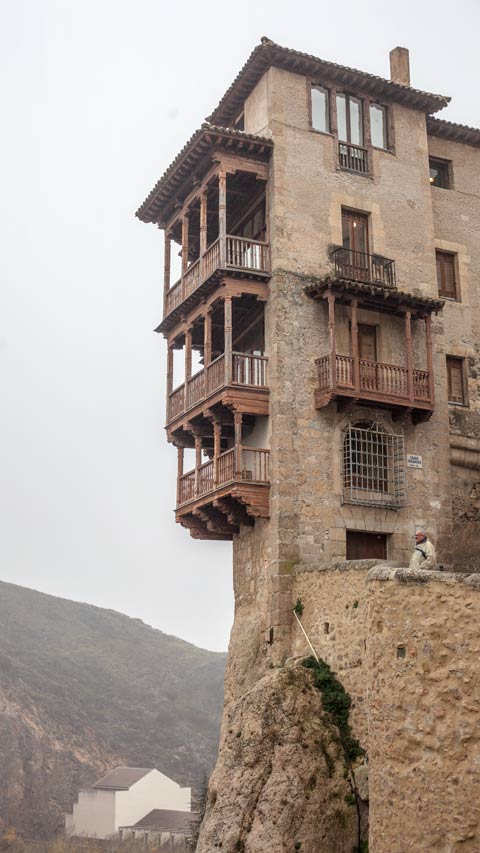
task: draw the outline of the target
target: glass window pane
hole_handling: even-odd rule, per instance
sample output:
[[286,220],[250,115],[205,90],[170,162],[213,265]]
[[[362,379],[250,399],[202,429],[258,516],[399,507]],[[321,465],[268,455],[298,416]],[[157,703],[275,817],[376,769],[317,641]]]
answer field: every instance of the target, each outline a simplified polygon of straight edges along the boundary
[[379,148],[388,149],[386,127],[386,109],[373,103],[370,108],[371,139],[373,147],[374,146]]
[[329,132],[328,93],[325,89],[317,86],[312,86],[311,92],[312,108],[312,127],[317,130],[324,132]]
[[346,105],[346,99],[345,95],[339,94],[336,99],[337,115],[338,139],[342,141],[348,141],[347,134]]
[[362,109],[361,101],[353,97],[349,97],[350,113],[350,137],[350,142],[355,145],[363,145]]
[[444,162],[430,158],[429,160],[430,176],[430,185],[445,188],[449,188],[449,167],[448,162]]

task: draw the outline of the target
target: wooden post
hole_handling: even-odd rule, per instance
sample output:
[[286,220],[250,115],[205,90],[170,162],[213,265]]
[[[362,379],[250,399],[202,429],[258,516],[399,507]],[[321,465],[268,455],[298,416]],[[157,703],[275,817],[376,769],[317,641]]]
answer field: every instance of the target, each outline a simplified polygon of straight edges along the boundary
[[434,405],[434,385],[433,362],[433,353],[431,327],[431,315],[425,316],[426,338],[426,351],[427,359],[428,383],[430,403]]
[[189,408],[189,380],[191,379],[192,367],[192,334],[191,329],[188,329],[185,334],[185,371],[184,394],[184,409]]
[[164,236],[164,315],[167,315],[167,306],[168,292],[170,288],[170,279],[171,257],[171,240],[165,229]]
[[241,477],[242,463],[242,424],[243,416],[241,412],[234,412],[234,422],[235,444],[235,453],[234,464],[235,478],[238,479]]
[[328,294],[329,324],[330,352],[330,371],[331,387],[333,391],[336,387],[337,383],[336,378],[336,348],[335,325],[335,295],[329,289]]
[[413,349],[411,325],[411,312],[406,310],[405,317],[406,354],[407,360],[408,382],[408,396],[410,401],[414,403],[414,388],[413,365]]
[[358,340],[358,300],[356,297],[352,300],[351,331],[351,346],[353,361],[353,382],[355,390],[358,394],[360,391],[360,366]]
[[232,377],[232,297],[228,295],[224,297],[224,357],[225,361],[224,365],[225,369],[225,385],[229,385]]
[[211,335],[212,333],[212,315],[209,309],[204,316],[204,364],[205,370],[211,361],[212,345]]
[[222,170],[219,174],[219,230],[220,252],[220,268],[224,269],[226,265],[226,173]]
[[169,344],[167,348],[167,371],[166,394],[167,423],[170,419],[170,396],[172,392],[173,388],[173,379],[174,357],[174,352],[173,347]]
[[219,458],[221,451],[221,420],[215,419],[213,423],[214,445],[214,484],[215,486],[219,485],[218,456]]
[[184,447],[178,447],[177,450],[177,504],[181,503],[180,502],[180,480],[184,473],[183,469],[184,465]]
[[189,218],[188,214],[185,214],[182,219],[182,258],[181,275],[182,285],[181,283],[182,291],[182,298],[184,298],[184,279],[188,266],[188,254],[189,238],[188,234],[189,230]]
[[199,281],[202,282],[204,278],[204,274],[203,267],[204,263],[203,258],[207,248],[207,197],[206,192],[202,192],[200,196],[200,230],[199,253]]
[[202,443],[202,439],[201,435],[196,434],[194,435],[195,447],[195,496],[199,496],[200,484],[200,478],[199,469],[201,465]]

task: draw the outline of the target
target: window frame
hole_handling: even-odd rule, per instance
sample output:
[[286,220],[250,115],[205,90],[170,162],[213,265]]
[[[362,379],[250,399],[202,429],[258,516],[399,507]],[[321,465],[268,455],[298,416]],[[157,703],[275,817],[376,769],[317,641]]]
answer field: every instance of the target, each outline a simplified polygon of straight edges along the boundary
[[[469,408],[468,393],[468,386],[466,372],[466,359],[463,357],[450,354],[446,354],[447,387],[447,392],[448,404],[465,408]],[[452,394],[451,391],[452,386],[451,377],[451,372],[452,363],[457,363],[459,366],[461,375],[462,395],[462,401],[451,399]]]
[[[437,248],[435,250],[435,255],[437,279],[438,295],[443,298],[453,302],[461,302],[458,269],[458,257],[457,253]],[[438,275],[438,258],[444,258],[449,256],[452,260],[454,283],[454,296],[451,295],[441,288],[441,284]],[[445,283],[444,263],[442,263],[443,280]]]
[[[365,123],[365,104],[369,103],[367,99],[359,95],[355,95],[348,91],[337,91],[335,93],[335,102],[337,134],[338,142],[359,148],[368,149],[368,142]],[[351,125],[350,102],[351,99],[358,102],[361,108],[360,124],[361,136],[362,140],[359,144],[351,140]],[[344,140],[340,138],[338,130],[338,117],[337,98],[345,98],[346,134],[350,139]]]
[[[328,136],[333,136],[332,95],[332,89],[328,86],[311,79],[307,79],[308,104],[309,120],[309,127],[311,131]],[[313,108],[312,91],[314,88],[323,90],[327,96],[327,104],[328,130],[323,130],[313,127]]]
[[[392,147],[390,143],[391,134],[390,119],[390,111],[388,106],[377,101],[368,101],[368,111],[369,133],[371,147],[379,151],[383,151],[392,152]],[[372,108],[377,108],[383,111],[384,119],[384,130],[385,146],[378,146],[373,143],[372,138],[372,133],[371,126],[372,128],[371,114]]]
[[429,154],[428,158],[429,164],[429,174],[433,164],[437,164],[439,170],[439,174],[443,174],[447,180],[445,184],[435,184],[430,174],[429,175],[429,182],[431,187],[450,190],[453,189],[453,178],[452,161],[444,158],[433,156]]

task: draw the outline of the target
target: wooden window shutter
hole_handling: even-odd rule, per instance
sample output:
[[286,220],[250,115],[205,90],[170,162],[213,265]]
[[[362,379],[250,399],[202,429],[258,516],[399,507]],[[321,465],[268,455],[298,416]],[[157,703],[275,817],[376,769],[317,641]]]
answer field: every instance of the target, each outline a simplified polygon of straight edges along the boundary
[[455,255],[443,252],[436,252],[437,276],[439,295],[455,299],[457,295],[455,272]]
[[447,357],[448,391],[448,398],[449,402],[465,404],[463,373],[463,359],[451,357]]

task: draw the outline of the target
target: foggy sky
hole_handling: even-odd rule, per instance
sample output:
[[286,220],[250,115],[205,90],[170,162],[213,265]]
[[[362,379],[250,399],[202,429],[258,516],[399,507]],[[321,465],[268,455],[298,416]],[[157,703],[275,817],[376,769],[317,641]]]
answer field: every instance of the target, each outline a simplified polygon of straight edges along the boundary
[[480,5],[475,1],[390,3],[346,0],[341,4],[277,0],[238,3],[198,2],[169,3],[149,0],[2,0],[0,7],[0,61],[2,65],[0,381],[1,404],[0,579],[121,611],[207,648],[226,649],[233,611],[230,543],[194,541],[174,520],[176,453],[165,440],[165,342],[152,331],[162,317],[163,237],[159,230],[134,219],[134,212],[190,135],[210,113],[263,34],[286,46],[388,77],[388,51],[397,44],[410,48],[412,86],[452,96],[452,104],[440,117],[479,127],[478,44]]

